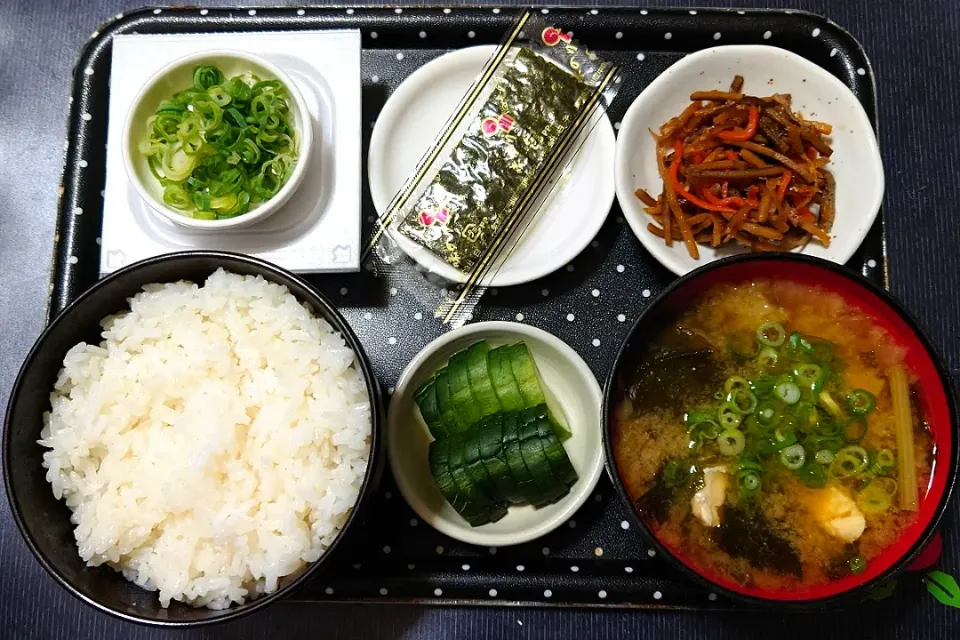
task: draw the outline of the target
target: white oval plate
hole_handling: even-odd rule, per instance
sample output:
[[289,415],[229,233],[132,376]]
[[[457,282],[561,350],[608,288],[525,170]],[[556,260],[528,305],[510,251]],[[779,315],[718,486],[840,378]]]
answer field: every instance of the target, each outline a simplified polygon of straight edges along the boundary
[[[434,59],[409,76],[388,99],[378,117],[372,134],[368,157],[368,178],[374,205],[381,214],[416,167],[426,149],[432,144],[495,48],[489,45],[457,50]],[[499,270],[483,283],[487,286],[509,286],[528,282],[544,276],[567,264],[589,244],[605,221],[614,199],[613,175],[615,138],[609,119],[604,113],[594,119],[595,125],[574,159],[560,186]],[[394,230],[392,224],[390,234],[403,251],[425,268],[453,282],[464,282],[464,274]]]
[[[422,520],[448,536],[472,544],[490,546],[502,546],[523,543],[549,533],[571,517],[593,492],[603,468],[604,458],[601,437],[601,389],[590,368],[574,350],[558,338],[542,330],[523,324],[507,322],[484,322],[465,326],[448,333],[428,344],[408,365],[400,377],[390,401],[387,426],[387,450],[392,473],[403,496]],[[572,435],[563,445],[579,477],[566,496],[554,504],[537,509],[530,505],[510,507],[507,515],[497,522],[472,528],[444,499],[431,474],[428,461],[429,445],[433,439],[417,410],[414,400],[414,392],[456,352],[480,340],[487,340],[492,346],[522,341],[529,347],[555,409],[562,413]]]
[[790,93],[793,98],[793,109],[806,117],[833,124],[832,145],[834,152],[827,167],[836,178],[836,216],[829,248],[813,241],[797,251],[843,264],[853,255],[874,222],[880,207],[884,190],[884,175],[878,144],[866,113],[854,94],[838,79],[826,70],[799,56],[783,49],[761,45],[729,45],[703,50],[681,59],[653,81],[633,102],[622,121],[618,136],[615,173],[617,197],[628,223],[645,248],[666,267],[678,275],[682,275],[717,258],[749,250],[732,244],[718,249],[700,246],[700,260],[692,260],[682,242],[669,247],[645,228],[651,220],[633,191],[643,188],[655,197],[663,190],[656,162],[655,140],[647,129],[659,130],[660,125],[681,112],[689,103],[689,95],[696,90],[727,89],[734,75],[743,75],[745,94],[765,96],[775,93]]

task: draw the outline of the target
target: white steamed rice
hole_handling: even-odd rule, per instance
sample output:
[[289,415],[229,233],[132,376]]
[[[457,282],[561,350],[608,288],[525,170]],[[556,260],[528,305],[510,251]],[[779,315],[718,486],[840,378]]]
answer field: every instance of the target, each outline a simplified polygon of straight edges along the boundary
[[51,397],[52,410],[45,415],[40,444],[48,448],[43,463],[55,496],[69,505],[80,555],[91,567],[106,563],[143,588],[157,590],[164,608],[173,600],[219,609],[277,589],[279,579],[320,558],[339,533],[358,497],[370,452],[371,410],[369,397],[354,354],[328,323],[311,315],[284,287],[259,278],[216,271],[202,287],[186,282],[152,285],[130,300],[130,312],[104,319],[101,345],[78,344],[68,352]]

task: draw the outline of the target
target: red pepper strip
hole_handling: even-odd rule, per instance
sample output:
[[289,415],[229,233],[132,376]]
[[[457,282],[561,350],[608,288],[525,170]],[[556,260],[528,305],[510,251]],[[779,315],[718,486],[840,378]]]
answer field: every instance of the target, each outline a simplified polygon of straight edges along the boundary
[[812,160],[816,159],[818,157],[817,154],[817,150],[812,146],[808,146],[807,150],[806,151],[807,157]]
[[[799,190],[795,193],[793,193],[793,206],[798,209],[807,207],[813,199],[815,194],[814,190],[806,190],[802,192]],[[801,193],[805,194],[801,195]]]
[[746,195],[748,200],[757,200],[758,202],[759,196],[759,185],[753,185],[748,188]]
[[716,207],[733,207],[737,209],[749,204],[751,208],[759,208],[759,201],[754,198],[745,198],[737,196],[731,196],[724,198],[718,198],[713,193],[708,190],[701,189],[701,193],[704,198]]
[[739,158],[737,152],[727,149],[724,154],[727,159],[733,162],[739,161]]
[[781,177],[780,182],[777,188],[777,197],[778,201],[782,201],[784,199],[787,189],[792,178],[792,171],[788,170],[785,170]]
[[805,207],[797,209],[798,214],[798,218],[801,224],[806,223],[811,223],[815,222],[815,217],[809,209]]
[[759,109],[752,104],[749,109],[748,123],[746,129],[738,128],[719,132],[715,134],[718,138],[727,141],[735,141],[744,142],[750,140],[756,133],[759,120]]
[[675,142],[675,154],[669,168],[668,175],[671,186],[677,195],[685,199],[696,206],[709,211],[714,211],[722,213],[735,213],[735,210],[725,207],[715,206],[694,196],[682,186],[678,178],[678,173],[683,151],[683,143],[679,140]]
[[696,151],[693,155],[693,164],[701,164],[705,161],[706,155],[703,151]]

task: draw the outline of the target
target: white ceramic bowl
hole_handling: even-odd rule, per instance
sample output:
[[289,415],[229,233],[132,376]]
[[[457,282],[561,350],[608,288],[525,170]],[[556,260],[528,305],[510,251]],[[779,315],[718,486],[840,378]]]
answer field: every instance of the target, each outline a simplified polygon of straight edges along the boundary
[[717,249],[700,246],[700,260],[692,260],[682,242],[669,247],[645,228],[651,220],[634,194],[636,188],[644,188],[655,197],[663,190],[656,162],[655,141],[649,130],[658,131],[661,124],[680,113],[689,103],[689,95],[696,90],[727,89],[734,75],[743,75],[745,94],[763,96],[775,93],[790,93],[793,98],[793,109],[806,117],[833,124],[831,142],[834,152],[827,167],[836,178],[836,216],[829,248],[813,240],[798,251],[843,264],[852,256],[873,224],[880,207],[884,190],[884,174],[877,140],[866,113],[854,94],[831,73],[802,57],[780,48],[758,45],[732,45],[705,49],[681,59],[653,81],[632,103],[621,123],[616,152],[615,175],[617,197],[628,223],[646,249],[666,267],[680,276],[717,258],[748,250],[731,244]]
[[[430,343],[409,363],[398,382],[390,402],[387,431],[387,452],[393,475],[403,496],[422,520],[446,535],[471,544],[490,546],[504,546],[530,541],[551,531],[570,518],[591,494],[603,469],[603,458],[601,431],[601,389],[591,370],[573,349],[551,334],[527,325],[508,322],[484,322],[466,326],[448,333]],[[549,394],[554,409],[561,411],[572,434],[564,445],[571,462],[580,478],[558,503],[537,509],[530,505],[510,507],[508,514],[497,522],[473,528],[445,501],[429,470],[428,451],[432,438],[414,402],[414,391],[457,352],[480,340],[486,340],[494,346],[522,341],[529,347]]]
[[[598,111],[575,143],[579,147],[568,168],[555,184],[540,212],[501,266],[483,277],[484,286],[505,287],[532,281],[561,268],[575,258],[594,238],[606,219],[614,199],[613,175],[615,140],[612,126],[606,114]],[[416,70],[391,95],[377,117],[369,147],[367,170],[372,199],[378,213],[382,213],[416,168],[424,152],[433,142],[495,49],[492,44],[456,50],[440,56]],[[452,282],[464,282],[464,274],[400,233],[398,219],[388,229],[390,236],[404,252],[424,268]]]
[[[274,213],[291,197],[303,180],[311,153],[313,141],[313,128],[310,112],[294,81],[280,69],[260,56],[229,50],[211,50],[183,57],[162,68],[147,81],[134,100],[125,120],[122,141],[122,153],[128,178],[140,196],[152,210],[176,224],[193,229],[217,230],[247,226],[262,220]],[[202,64],[217,65],[228,78],[248,71],[262,79],[277,79],[286,87],[290,99],[293,124],[298,140],[298,154],[297,163],[288,181],[272,199],[252,206],[248,214],[221,220],[201,220],[190,217],[163,203],[163,188],[151,172],[146,158],[136,149],[146,134],[146,121],[155,111],[160,102],[191,86],[194,68]]]

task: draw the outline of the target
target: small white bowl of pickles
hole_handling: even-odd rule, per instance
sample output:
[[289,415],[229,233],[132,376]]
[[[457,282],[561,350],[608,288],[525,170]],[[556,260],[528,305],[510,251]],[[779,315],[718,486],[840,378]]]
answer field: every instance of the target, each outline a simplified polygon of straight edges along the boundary
[[602,390],[588,365],[564,342],[543,330],[513,322],[485,322],[464,326],[431,342],[410,362],[398,381],[388,412],[387,448],[391,468],[401,493],[421,519],[443,533],[466,543],[495,547],[524,543],[550,532],[571,517],[592,492],[603,469],[601,430]]
[[182,57],[156,72],[138,93],[127,115],[122,138],[122,152],[128,178],[136,191],[151,209],[177,225],[197,229],[216,230],[248,226],[275,213],[293,194],[304,179],[313,141],[313,128],[310,112],[294,81],[278,67],[258,56],[231,50],[213,50]]

